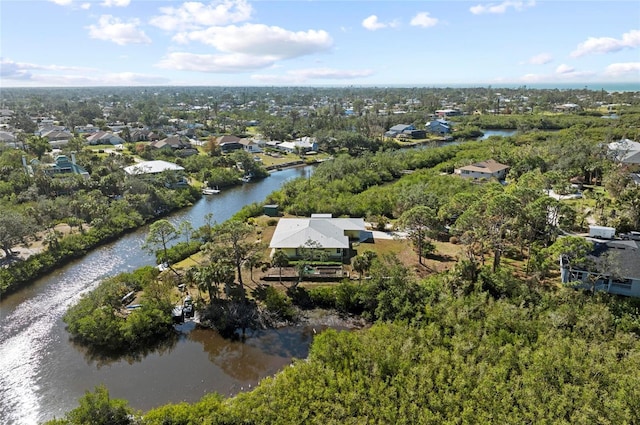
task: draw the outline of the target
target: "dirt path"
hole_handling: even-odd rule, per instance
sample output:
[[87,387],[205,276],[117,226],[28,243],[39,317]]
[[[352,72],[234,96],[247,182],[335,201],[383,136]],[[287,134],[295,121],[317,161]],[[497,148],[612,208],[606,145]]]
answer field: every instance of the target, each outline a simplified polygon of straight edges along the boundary
[[[36,234],[35,238],[29,238],[26,244],[17,245],[11,248],[14,254],[12,258],[7,259],[3,251],[0,251],[0,266],[4,266],[9,264],[18,260],[25,260],[31,256],[43,252],[46,248],[44,240],[47,233],[43,231]],[[61,237],[66,236],[72,233],[70,226],[65,223],[62,223],[55,226],[54,230],[60,233]],[[74,232],[80,231],[76,229]]]

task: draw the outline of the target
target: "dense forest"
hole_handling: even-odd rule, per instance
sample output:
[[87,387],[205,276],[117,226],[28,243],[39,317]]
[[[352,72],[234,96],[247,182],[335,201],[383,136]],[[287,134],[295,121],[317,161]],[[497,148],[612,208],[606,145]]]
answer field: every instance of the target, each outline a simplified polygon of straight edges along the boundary
[[[287,322],[306,309],[324,308],[367,321],[367,328],[355,331],[326,331],[316,337],[309,354],[249,391],[227,399],[212,393],[196,403],[171,404],[139,413],[124,400],[112,399],[104,386],[86,393],[76,408],[50,424],[138,424],[403,423],[409,424],[476,423],[635,423],[640,416],[640,375],[630,372],[640,367],[640,303],[633,299],[559,285],[559,255],[577,255],[584,247],[569,234],[586,232],[590,223],[613,226],[620,232],[640,229],[640,187],[630,178],[638,166],[620,164],[608,148],[608,142],[637,138],[640,121],[637,93],[613,94],[603,92],[514,89],[299,89],[283,90],[267,95],[263,89],[193,89],[176,92],[160,89],[155,93],[93,93],[116,106],[129,104],[143,116],[151,97],[156,106],[146,117],[204,119],[208,131],[244,134],[250,119],[267,138],[316,136],[331,159],[317,166],[311,177],[291,181],[266,197],[264,204],[278,204],[285,215],[304,216],[319,212],[362,218],[384,229],[387,224],[406,231],[415,256],[409,259],[392,252],[370,255],[360,249],[351,266],[367,279],[348,280],[328,285],[260,285],[249,288],[241,276],[265,261],[278,268],[278,259],[258,256],[262,205],[250,205],[228,222],[190,231],[193,240],[167,248],[164,238],[177,238],[178,229],[167,227],[157,212],[188,205],[198,194],[197,190],[166,187],[167,175],[152,183],[117,176],[128,159],[137,155],[135,147],[125,155],[98,155],[80,145],[74,146],[82,163],[91,169],[91,180],[64,180],[65,187],[51,187],[52,179],[29,177],[21,169],[21,156],[38,154],[38,140],[25,138],[25,149],[3,149],[1,156],[3,218],[8,224],[51,231],[60,220],[79,228],[78,237],[111,226],[118,231],[156,220],[148,238],[149,248],[173,263],[198,251],[207,264],[190,268],[179,277],[150,267],[110,278],[71,309],[64,318],[75,338],[92,347],[147,345],[171,335],[171,292],[179,282],[194,286],[204,294],[203,318],[231,329],[265,325],[264,321],[239,320],[251,311],[267,311],[272,318]],[[431,142],[407,149],[381,135],[397,122],[422,123],[445,102],[465,112],[450,119],[459,132],[496,128],[517,130],[513,136],[474,141],[462,138],[442,146]],[[210,179],[243,160],[213,150],[177,160],[194,180]],[[6,101],[29,112],[57,110],[64,101],[81,105],[87,95],[79,91],[70,97],[51,92],[38,93],[40,105],[9,92]],[[510,166],[506,182],[461,179],[453,170],[488,158]],[[131,290],[142,291],[149,307],[124,318],[118,313],[121,296]],[[448,269],[435,272],[423,260],[438,261],[440,244],[456,247],[458,254]],[[53,238],[46,252],[53,254],[73,240],[73,235]],[[575,102],[580,112],[554,112],[554,105]],[[370,114],[363,111],[392,109],[402,104],[405,114]],[[582,194],[578,199],[558,200],[547,195],[552,191],[557,194]],[[316,104],[319,98],[329,100],[313,114],[301,107]],[[6,250],[30,233],[25,232],[3,242]],[[257,93],[270,100],[247,110]],[[15,273],[2,268],[2,283],[15,279]],[[272,115],[268,112],[273,104],[293,107]],[[197,104],[205,109],[181,110],[175,104]]]

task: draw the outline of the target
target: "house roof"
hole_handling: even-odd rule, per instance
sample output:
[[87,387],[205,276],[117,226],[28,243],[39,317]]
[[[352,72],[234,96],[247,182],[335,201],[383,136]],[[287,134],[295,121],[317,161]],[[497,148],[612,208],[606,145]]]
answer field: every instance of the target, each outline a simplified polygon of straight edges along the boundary
[[244,139],[239,140],[239,143],[245,146],[255,145],[259,144],[257,142],[252,139],[246,138],[242,138]]
[[132,175],[153,174],[160,173],[164,171],[180,171],[185,169],[177,164],[161,160],[155,160],[153,161],[146,161],[135,164],[124,168],[124,170],[127,174]]
[[640,164],[640,143],[633,141],[629,139],[623,139],[616,142],[611,142],[608,146],[609,150],[613,152],[616,160],[624,163],[635,164]]
[[350,230],[366,230],[363,218],[342,218],[312,217],[310,218],[282,218],[278,223],[270,244],[270,248],[294,248],[303,247],[310,240],[318,243],[321,248],[349,248],[349,238],[345,235],[345,231]]
[[17,140],[15,136],[12,134],[8,132],[2,131],[0,131],[0,141],[5,142],[14,142]]
[[218,137],[216,140],[218,144],[233,142],[238,142],[242,139],[238,137],[233,135],[225,135]]
[[473,172],[486,173],[495,173],[510,168],[509,166],[499,163],[491,158],[490,160],[478,162],[464,167],[460,167],[460,170],[465,170]]
[[164,139],[157,141],[151,143],[150,146],[157,148],[162,148],[168,146],[174,148],[188,147],[190,145],[184,142],[180,137],[176,136],[171,136]]
[[400,132],[404,131],[408,129],[412,129],[413,125],[409,124],[397,124],[399,125],[395,125],[390,128],[389,131],[395,131]]
[[594,249],[592,256],[599,257],[607,251],[613,258],[614,265],[612,266],[616,269],[614,272],[622,277],[640,279],[640,244],[632,240],[613,240],[604,242],[591,240],[594,242]]
[[640,164],[640,150],[636,151],[633,151],[628,153],[621,161],[627,164]]

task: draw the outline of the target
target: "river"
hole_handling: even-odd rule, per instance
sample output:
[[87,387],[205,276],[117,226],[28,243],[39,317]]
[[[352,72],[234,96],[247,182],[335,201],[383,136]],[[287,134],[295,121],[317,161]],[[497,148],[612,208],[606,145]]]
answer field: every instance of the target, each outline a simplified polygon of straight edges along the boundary
[[492,136],[508,137],[513,135],[517,133],[517,130],[505,129],[492,129],[494,130],[488,129],[484,129],[482,130],[484,134],[475,140],[485,140]]
[[[194,329],[191,323],[180,325],[176,340],[139,358],[124,358],[109,360],[97,358],[71,342],[62,319],[64,313],[83,293],[92,289],[105,277],[154,263],[154,259],[140,249],[148,229],[142,228],[112,243],[103,246],[0,301],[0,425],[31,425],[55,418],[76,407],[78,398],[102,383],[108,388],[111,397],[127,399],[133,408],[145,411],[169,402],[196,401],[209,392],[231,395],[255,385],[260,379],[276,372],[291,361],[292,357],[305,358],[315,330],[303,327],[253,332],[245,343],[224,340],[213,331]],[[263,180],[224,190],[219,194],[204,197],[193,206],[178,212],[168,218],[176,224],[187,219],[195,228],[203,226],[206,213],[212,213],[215,221],[224,222],[245,205],[263,201],[267,195],[292,178],[308,176],[312,167],[279,170]]]

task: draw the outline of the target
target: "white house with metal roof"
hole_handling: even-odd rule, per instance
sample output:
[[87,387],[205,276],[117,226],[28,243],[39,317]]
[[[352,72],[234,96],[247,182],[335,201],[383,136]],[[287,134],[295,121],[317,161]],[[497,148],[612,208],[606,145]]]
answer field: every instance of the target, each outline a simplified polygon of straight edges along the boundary
[[366,230],[364,219],[360,218],[335,218],[325,215],[313,215],[309,218],[281,218],[278,223],[269,246],[273,251],[280,250],[286,253],[289,258],[296,259],[302,256],[302,249],[312,247],[319,250],[323,250],[330,260],[341,260],[348,257],[352,241],[361,239]]
[[[151,181],[157,181],[156,176],[160,175],[166,177],[162,183],[169,188],[173,188],[184,187],[188,185],[188,180],[184,175],[184,169],[183,167],[173,163],[161,160],[156,160],[152,161],[148,161],[140,162],[124,168],[125,173],[131,176],[135,176],[138,178]],[[168,172],[169,176],[160,173]]]
[[132,175],[155,174],[161,173],[165,171],[183,171],[184,167],[178,165],[167,161],[159,160],[155,160],[151,161],[146,161],[140,162],[130,166],[125,167],[124,170],[127,174]]

